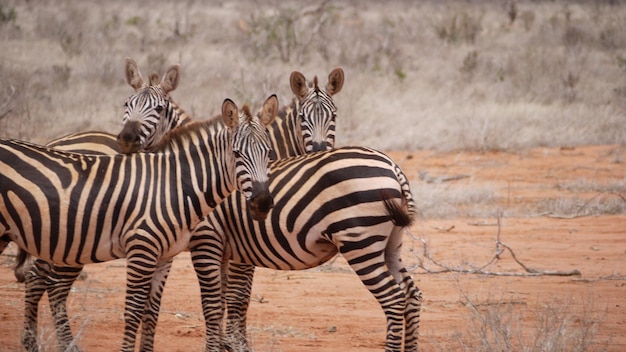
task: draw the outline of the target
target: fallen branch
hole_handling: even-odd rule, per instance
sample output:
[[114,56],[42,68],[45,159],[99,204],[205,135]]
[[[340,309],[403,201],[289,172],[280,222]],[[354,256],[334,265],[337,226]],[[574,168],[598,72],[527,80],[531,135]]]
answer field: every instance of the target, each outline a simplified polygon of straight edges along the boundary
[[470,175],[465,174],[449,176],[443,176],[433,177],[429,175],[427,171],[421,170],[423,171],[419,171],[419,178],[427,183],[434,183],[436,184],[444,182],[454,181],[470,177]]
[[[420,238],[415,237],[413,234],[409,233],[412,238],[422,243],[423,247],[423,252],[421,257],[416,254],[415,255],[419,262],[410,271],[414,271],[418,268],[420,268],[429,274],[436,274],[454,272],[458,273],[475,274],[493,276],[523,276],[527,277],[540,276],[580,276],[581,272],[578,270],[565,271],[557,270],[540,270],[528,267],[521,261],[517,257],[512,248],[500,240],[502,224],[501,223],[501,215],[498,215],[496,226],[497,226],[496,247],[494,256],[485,264],[477,268],[470,265],[467,267],[452,267],[439,262],[431,256],[427,242]],[[513,272],[491,271],[485,269],[501,259],[501,256],[504,251],[508,251],[513,259],[525,272]],[[426,265],[425,261],[428,261],[439,269],[434,269]]]

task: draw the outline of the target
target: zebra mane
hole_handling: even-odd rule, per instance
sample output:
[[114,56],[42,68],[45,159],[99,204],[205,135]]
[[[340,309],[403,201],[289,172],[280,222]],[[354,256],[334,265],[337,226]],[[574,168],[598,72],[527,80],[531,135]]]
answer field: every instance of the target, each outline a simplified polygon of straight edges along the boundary
[[183,141],[187,139],[192,135],[201,133],[203,131],[211,131],[209,130],[217,131],[223,129],[225,126],[221,114],[208,120],[202,120],[190,121],[168,132],[150,152],[161,152],[169,150],[176,145],[180,145]]

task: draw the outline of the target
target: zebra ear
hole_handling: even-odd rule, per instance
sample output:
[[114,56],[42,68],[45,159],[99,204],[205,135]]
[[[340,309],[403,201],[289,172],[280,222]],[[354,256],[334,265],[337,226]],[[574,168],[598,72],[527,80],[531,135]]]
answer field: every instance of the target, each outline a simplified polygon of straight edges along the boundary
[[306,80],[303,74],[297,71],[293,71],[290,77],[290,82],[291,88],[293,93],[301,99],[305,97],[308,92],[308,88],[306,82]]
[[266,126],[273,122],[278,110],[278,104],[279,106],[277,95],[273,94],[265,100],[261,113],[260,120],[264,126]]
[[342,88],[344,81],[344,73],[343,68],[339,67],[330,72],[328,78],[328,82],[326,86],[326,91],[331,95],[337,94]]
[[169,67],[161,83],[162,88],[166,94],[174,90],[177,86],[179,82],[180,72],[180,65],[176,64]]
[[125,60],[125,74],[127,83],[137,91],[144,86],[144,81],[136,63],[132,58],[126,57]]
[[232,100],[228,98],[224,100],[222,107],[222,117],[225,125],[229,128],[234,128],[239,122],[238,109],[236,105]]

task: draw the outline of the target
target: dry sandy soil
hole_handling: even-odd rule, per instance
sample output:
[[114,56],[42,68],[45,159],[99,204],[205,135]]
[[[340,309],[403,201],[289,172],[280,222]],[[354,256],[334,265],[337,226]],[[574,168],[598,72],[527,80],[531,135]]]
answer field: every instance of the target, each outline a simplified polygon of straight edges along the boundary
[[[571,190],[561,185],[589,180],[599,184],[623,181],[626,171],[626,152],[622,146],[609,145],[571,148],[539,148],[517,153],[478,153],[390,152],[414,183],[427,182],[419,179],[418,172],[425,171],[437,181],[453,183],[458,187],[477,188],[487,185],[495,190],[494,201],[504,209],[498,226],[498,218],[457,217],[435,220],[421,218],[406,236],[404,257],[424,295],[420,340],[423,351],[456,350],[476,351],[485,346],[478,337],[482,327],[496,326],[496,320],[510,329],[513,342],[522,337],[530,347],[532,338],[547,332],[549,325],[562,325],[561,339],[587,332],[588,351],[626,351],[626,268],[626,215],[564,216],[548,212],[520,217],[507,216],[507,210],[531,205],[548,198],[571,197]],[[382,351],[385,333],[385,320],[379,306],[342,259],[311,271],[285,272],[258,269],[253,289],[253,299],[248,318],[250,337],[255,351]],[[74,331],[80,334],[79,344],[86,351],[115,351],[122,341],[125,266],[122,260],[85,267],[86,279],[77,283],[70,298],[70,310]],[[164,295],[156,342],[156,351],[201,351],[203,344],[203,325],[197,284],[188,253],[182,253],[175,261]],[[2,256],[0,260],[0,350],[19,351],[23,303],[23,285],[15,282],[10,267],[11,256]],[[528,275],[507,250],[484,270],[510,276],[467,274],[455,272],[432,274],[424,270],[442,270],[434,261],[454,269],[483,266],[495,257],[498,232],[501,241],[513,250],[518,260],[529,268],[541,271],[581,271],[577,276]],[[40,312],[40,328],[46,351],[54,351],[50,314],[47,303]],[[624,195],[601,191],[577,192],[579,199],[624,201]],[[424,242],[431,260],[424,257]],[[469,176],[456,179],[455,175]]]

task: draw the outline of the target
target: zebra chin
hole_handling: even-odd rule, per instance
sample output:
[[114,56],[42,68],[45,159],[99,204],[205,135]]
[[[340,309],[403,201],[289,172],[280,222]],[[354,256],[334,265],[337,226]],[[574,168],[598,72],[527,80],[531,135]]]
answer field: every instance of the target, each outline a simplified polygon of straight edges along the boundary
[[259,221],[265,220],[270,210],[274,207],[274,203],[273,198],[270,193],[266,182],[264,184],[257,182],[253,182],[252,195],[247,201],[247,203],[250,214],[254,220]]

